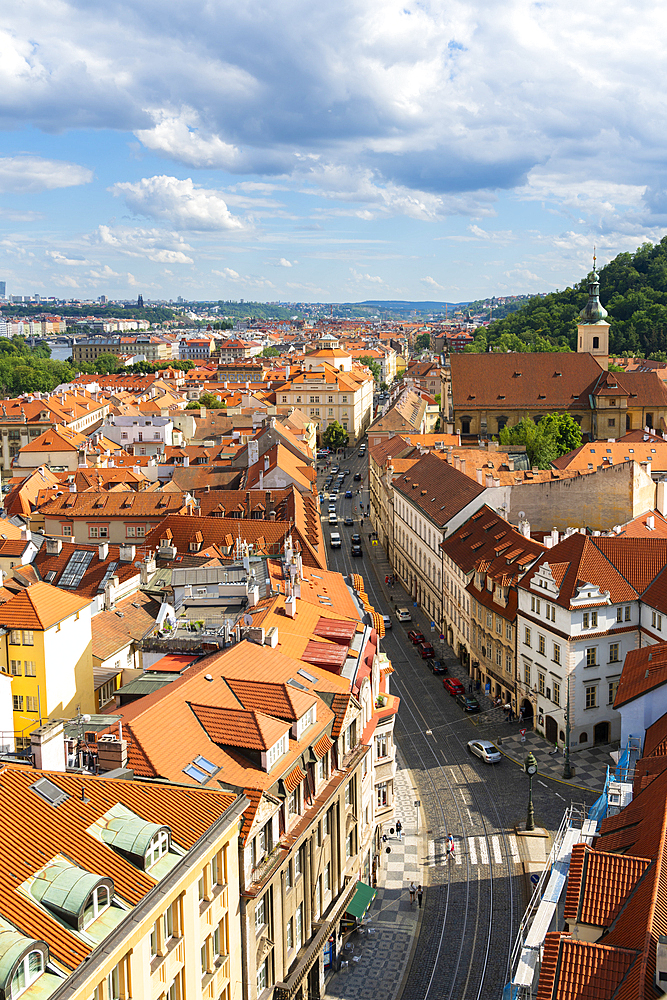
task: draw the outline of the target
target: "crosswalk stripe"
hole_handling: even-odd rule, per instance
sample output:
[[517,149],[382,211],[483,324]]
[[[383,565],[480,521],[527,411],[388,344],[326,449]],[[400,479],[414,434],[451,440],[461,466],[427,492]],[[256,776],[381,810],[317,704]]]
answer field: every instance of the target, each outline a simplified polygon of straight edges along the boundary
[[502,862],[502,858],[500,846],[499,837],[494,835],[492,838],[492,845],[495,863],[499,864]]
[[512,859],[515,863],[519,863],[521,861],[518,849],[518,845],[514,834],[510,834],[508,838],[509,842]]
[[470,858],[473,865],[477,865],[477,856],[474,837],[468,837],[468,845]]
[[489,858],[487,846],[486,839],[480,836],[479,841],[479,848],[482,865],[489,865]]

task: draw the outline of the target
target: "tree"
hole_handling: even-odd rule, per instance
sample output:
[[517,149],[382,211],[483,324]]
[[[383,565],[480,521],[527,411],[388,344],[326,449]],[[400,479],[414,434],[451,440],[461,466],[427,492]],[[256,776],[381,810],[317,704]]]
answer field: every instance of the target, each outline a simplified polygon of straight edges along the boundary
[[552,413],[543,415],[537,424],[532,419],[525,417],[517,424],[511,427],[506,426],[500,431],[499,439],[500,445],[525,445],[530,465],[542,469],[547,469],[556,458],[580,446],[582,442],[581,429],[569,414]]
[[375,381],[379,384],[381,377],[381,365],[374,359],[370,356],[363,356],[359,358],[360,363],[367,367],[372,373]]
[[216,395],[210,392],[203,392],[200,396],[198,400],[194,400],[186,405],[186,410],[203,408],[214,409],[225,408],[226,404],[221,401]]
[[425,332],[417,336],[415,340],[415,348],[418,350],[429,350],[431,343],[431,337],[429,333]]
[[99,356],[91,365],[92,370],[100,374],[112,374],[120,370],[122,366],[117,356],[113,354],[107,353]]
[[327,447],[333,450],[347,446],[349,439],[349,435],[340,424],[338,421],[333,421],[326,429],[322,436],[322,444]]
[[274,357],[279,356],[280,351],[279,353],[278,349],[272,346],[266,346],[261,353],[261,357],[270,358]]

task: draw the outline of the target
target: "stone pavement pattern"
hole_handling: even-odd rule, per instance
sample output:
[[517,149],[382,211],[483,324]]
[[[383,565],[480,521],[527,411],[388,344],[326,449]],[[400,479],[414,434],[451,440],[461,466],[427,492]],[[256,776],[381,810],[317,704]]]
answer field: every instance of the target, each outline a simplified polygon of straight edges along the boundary
[[[377,892],[365,921],[370,930],[367,936],[353,935],[354,951],[347,966],[343,966],[327,983],[326,996],[350,1000],[373,1000],[396,997],[400,994],[419,924],[420,912],[417,902],[410,905],[408,887],[413,879],[416,885],[425,881],[424,842],[421,829],[417,831],[415,802],[416,794],[413,789],[409,771],[402,767],[399,760],[394,784],[395,800],[395,817],[400,818],[403,825],[403,837],[401,841],[389,832],[394,825],[394,820],[383,823],[387,839],[381,867],[378,872]],[[385,853],[388,846],[391,853]]]

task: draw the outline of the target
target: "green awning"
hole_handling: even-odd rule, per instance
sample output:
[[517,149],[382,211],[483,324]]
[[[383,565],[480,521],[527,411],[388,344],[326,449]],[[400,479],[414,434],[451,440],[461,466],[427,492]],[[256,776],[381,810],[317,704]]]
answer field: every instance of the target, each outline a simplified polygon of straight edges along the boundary
[[376,889],[361,881],[357,881],[355,893],[347,907],[346,913],[361,920],[376,894]]

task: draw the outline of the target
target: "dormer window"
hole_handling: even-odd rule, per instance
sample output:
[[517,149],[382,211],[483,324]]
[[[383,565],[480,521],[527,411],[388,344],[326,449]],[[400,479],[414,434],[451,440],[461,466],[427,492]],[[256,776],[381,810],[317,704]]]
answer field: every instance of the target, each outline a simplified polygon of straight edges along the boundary
[[288,750],[288,733],[286,733],[267,751],[267,770],[270,770],[274,765]]
[[96,920],[99,915],[111,905],[111,899],[109,890],[106,885],[100,885],[91,893],[84,908],[83,921],[83,929],[85,929]]
[[298,719],[297,726],[297,739],[300,739],[302,735],[316,720],[316,706],[312,705],[307,712]]
[[35,981],[39,978],[44,971],[44,957],[41,951],[33,950],[24,956],[19,962],[15,970],[11,980],[10,995],[11,1000],[15,1000],[19,996]]
[[144,856],[144,867],[146,871],[163,856],[169,852],[170,842],[170,835],[167,828],[161,828],[150,841],[148,848]]

